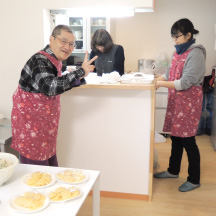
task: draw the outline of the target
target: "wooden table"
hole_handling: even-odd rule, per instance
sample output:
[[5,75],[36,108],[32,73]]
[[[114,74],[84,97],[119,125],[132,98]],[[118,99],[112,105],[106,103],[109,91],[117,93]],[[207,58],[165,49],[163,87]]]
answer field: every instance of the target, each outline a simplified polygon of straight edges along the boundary
[[[13,175],[10,180],[5,183],[0,189],[0,214],[3,216],[19,216],[24,215],[47,216],[75,216],[79,211],[81,207],[89,193],[92,188],[93,190],[93,216],[100,216],[100,171],[83,170],[89,174],[89,181],[85,182],[76,186],[83,192],[82,196],[76,199],[70,201],[59,203],[50,203],[47,208],[41,211],[37,212],[33,214],[25,214],[19,213],[10,208],[9,204],[9,200],[15,196],[24,192],[31,190],[31,189],[25,186],[21,182],[21,178],[26,174],[31,172],[40,171],[48,171],[54,173],[54,174],[65,168],[61,167],[54,167],[44,166],[30,165],[18,164],[15,168]],[[40,189],[41,193],[44,189]],[[54,183],[58,185],[58,182]]]

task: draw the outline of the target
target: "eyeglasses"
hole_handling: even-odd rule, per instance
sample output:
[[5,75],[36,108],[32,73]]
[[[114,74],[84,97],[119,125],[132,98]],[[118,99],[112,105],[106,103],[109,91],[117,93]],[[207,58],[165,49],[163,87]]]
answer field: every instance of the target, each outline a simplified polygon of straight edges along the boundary
[[53,37],[58,39],[62,45],[67,45],[68,43],[70,47],[76,48],[77,44],[76,46],[76,43],[73,42],[71,43],[61,39],[55,36],[53,36]]
[[171,35],[172,39],[177,39],[182,36],[184,35],[182,34],[177,36],[175,35]]

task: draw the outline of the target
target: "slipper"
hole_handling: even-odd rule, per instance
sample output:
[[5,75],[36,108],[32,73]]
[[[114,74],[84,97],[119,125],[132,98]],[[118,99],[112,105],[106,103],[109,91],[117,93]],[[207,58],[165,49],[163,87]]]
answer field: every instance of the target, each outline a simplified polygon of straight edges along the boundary
[[167,171],[161,171],[163,172],[155,173],[154,176],[156,178],[177,178],[180,176],[171,174]]
[[200,187],[200,184],[193,184],[187,181],[188,182],[186,182],[179,187],[179,191],[184,192],[190,191]]

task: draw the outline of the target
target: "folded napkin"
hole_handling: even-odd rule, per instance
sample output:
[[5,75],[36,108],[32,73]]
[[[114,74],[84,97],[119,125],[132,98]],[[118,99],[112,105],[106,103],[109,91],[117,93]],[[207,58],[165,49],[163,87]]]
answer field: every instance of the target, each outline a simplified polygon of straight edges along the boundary
[[111,84],[116,83],[120,80],[120,76],[121,77],[119,73],[115,71],[114,71],[110,73],[103,73],[101,81],[102,83],[106,83]]

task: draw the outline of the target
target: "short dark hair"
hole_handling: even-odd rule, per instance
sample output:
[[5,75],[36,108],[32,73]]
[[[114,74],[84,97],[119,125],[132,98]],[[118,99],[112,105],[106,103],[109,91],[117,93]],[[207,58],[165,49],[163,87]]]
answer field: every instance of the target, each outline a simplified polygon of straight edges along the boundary
[[104,52],[108,52],[112,47],[113,45],[113,41],[110,34],[104,29],[98,29],[98,31],[97,29],[92,37],[91,44],[91,49],[95,52],[97,52],[98,51],[96,47],[97,46],[103,46],[104,48]]
[[68,27],[70,26],[64,25],[57,25],[54,29],[52,33],[52,37],[53,35],[54,37],[61,34],[62,29],[63,30],[70,33],[74,34],[73,30]]
[[194,29],[194,25],[193,24],[189,19],[184,18],[179,20],[174,23],[171,29],[171,35],[175,35],[179,33],[180,32],[184,35],[185,35],[190,32],[191,33],[191,37],[190,40],[192,40],[194,34],[198,34],[199,32],[198,30]]

